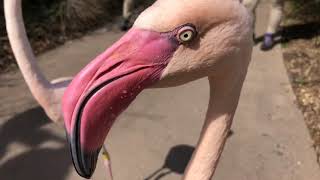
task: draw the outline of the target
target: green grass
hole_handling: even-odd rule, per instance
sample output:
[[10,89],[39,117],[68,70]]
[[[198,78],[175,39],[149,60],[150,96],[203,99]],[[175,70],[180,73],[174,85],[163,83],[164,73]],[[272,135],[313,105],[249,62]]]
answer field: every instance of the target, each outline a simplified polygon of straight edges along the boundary
[[320,0],[286,0],[288,1],[290,6],[289,11],[287,14],[290,18],[298,19],[304,21],[320,21]]

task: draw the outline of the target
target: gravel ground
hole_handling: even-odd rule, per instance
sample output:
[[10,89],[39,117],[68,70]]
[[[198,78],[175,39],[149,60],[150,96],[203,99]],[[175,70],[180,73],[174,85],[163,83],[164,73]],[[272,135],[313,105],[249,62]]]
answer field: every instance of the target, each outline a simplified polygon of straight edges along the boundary
[[317,156],[318,163],[320,163],[320,49],[320,23],[305,23],[298,25],[291,25],[290,28],[284,28],[288,30],[283,32],[283,36],[285,41],[283,45],[283,50],[284,62],[291,81],[292,87],[296,96],[296,102],[303,114],[307,126],[314,142],[314,146]]

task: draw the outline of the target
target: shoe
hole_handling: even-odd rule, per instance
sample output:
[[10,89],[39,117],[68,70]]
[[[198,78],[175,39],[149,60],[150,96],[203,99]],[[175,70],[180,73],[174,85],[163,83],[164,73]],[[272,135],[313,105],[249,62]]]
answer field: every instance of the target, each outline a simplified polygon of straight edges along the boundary
[[260,48],[261,50],[266,51],[272,49],[272,48],[274,45],[274,43],[273,34],[268,34],[268,33],[264,35],[264,39],[262,44]]
[[257,34],[253,33],[253,41],[255,46],[258,42],[259,42],[257,38],[256,39],[256,35]]
[[131,26],[130,23],[129,19],[124,19],[124,17],[121,21],[120,28],[121,31],[128,31],[126,30],[130,29]]

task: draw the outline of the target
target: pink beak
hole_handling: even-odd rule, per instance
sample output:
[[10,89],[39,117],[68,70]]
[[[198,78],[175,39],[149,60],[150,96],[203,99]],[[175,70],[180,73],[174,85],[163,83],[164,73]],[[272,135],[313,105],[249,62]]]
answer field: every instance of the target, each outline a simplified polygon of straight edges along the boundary
[[120,113],[126,109],[129,105],[142,90],[155,83],[161,76],[163,70],[167,65],[174,52],[178,48],[179,44],[176,38],[176,31],[161,33],[152,31],[137,29],[132,29],[110,48],[100,55],[83,69],[74,79],[65,92],[63,99],[63,110],[67,135],[69,142],[74,165],[78,173],[85,178],[90,178],[95,170],[98,154],[110,129],[116,118]]

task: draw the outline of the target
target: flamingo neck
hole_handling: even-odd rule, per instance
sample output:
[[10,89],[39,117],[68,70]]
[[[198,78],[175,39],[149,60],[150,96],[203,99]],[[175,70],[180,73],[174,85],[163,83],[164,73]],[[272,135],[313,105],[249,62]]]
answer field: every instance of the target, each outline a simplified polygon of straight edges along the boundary
[[184,180],[210,180],[215,172],[220,157],[229,132],[232,121],[238,102],[242,85],[243,80],[241,79],[238,81],[234,81],[234,84],[229,82],[234,80],[220,79],[211,77],[209,78],[210,86],[210,97],[208,109],[205,122],[196,149],[185,173]]
[[44,97],[50,96],[48,92],[49,86],[50,88],[50,83],[45,77],[42,73],[36,62],[36,60],[26,34],[22,13],[21,4],[21,0],[4,0],[4,6],[6,21],[6,26],[8,35],[14,55],[15,55],[18,65],[27,84],[33,95],[39,103],[43,106],[46,104],[46,98]]

